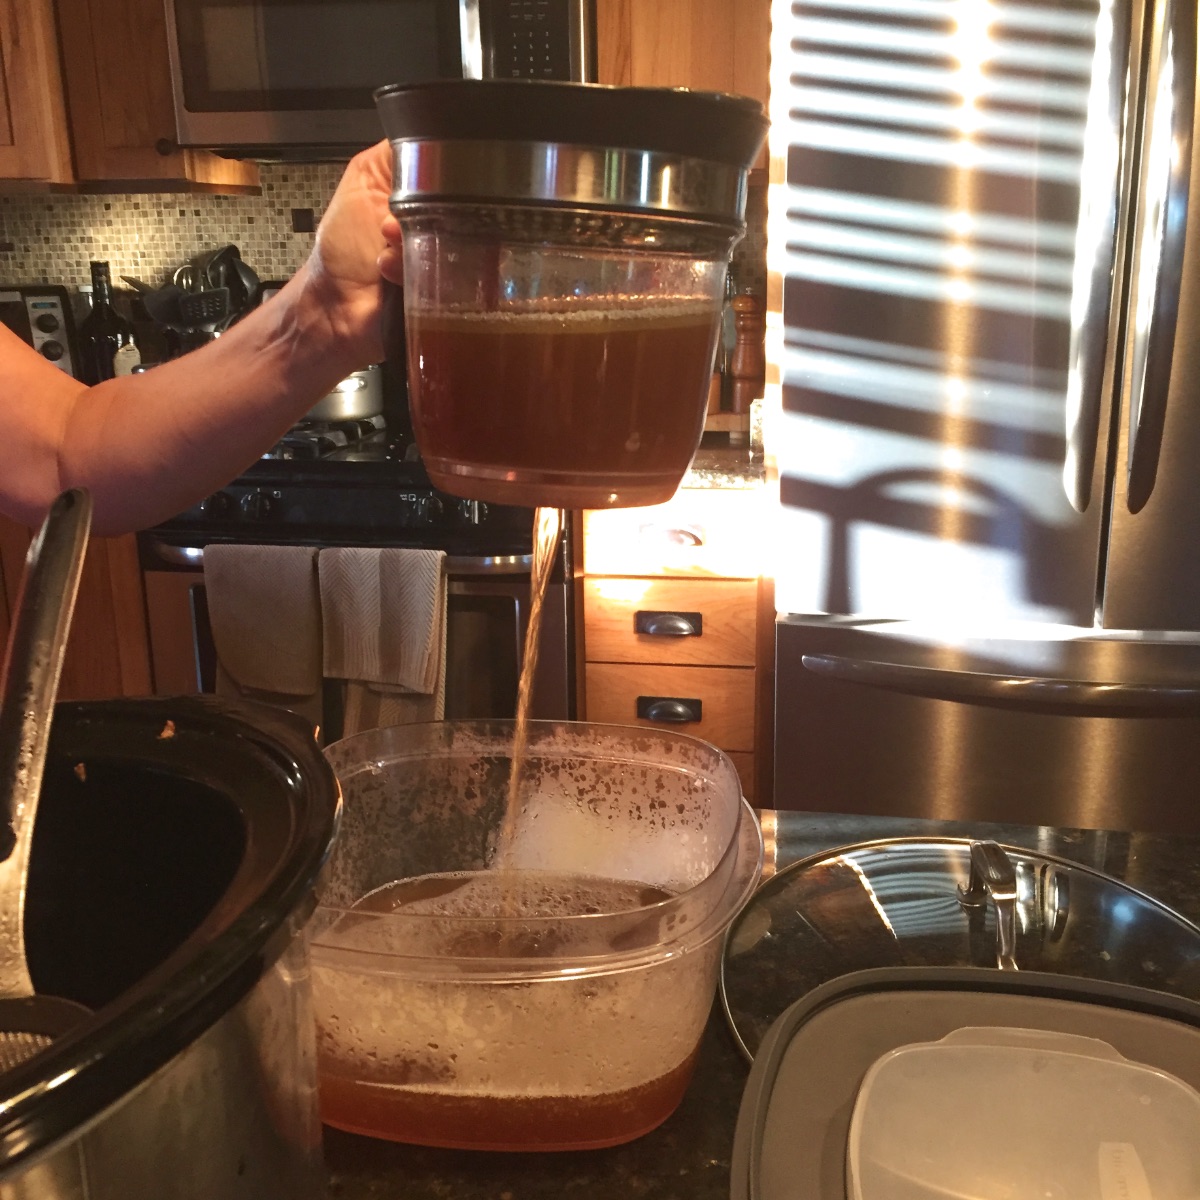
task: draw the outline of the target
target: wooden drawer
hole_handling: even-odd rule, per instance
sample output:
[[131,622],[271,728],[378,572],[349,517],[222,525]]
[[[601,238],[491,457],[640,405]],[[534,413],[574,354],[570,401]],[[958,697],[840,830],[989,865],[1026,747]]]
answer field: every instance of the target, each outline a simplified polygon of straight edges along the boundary
[[[585,657],[592,662],[655,663],[754,667],[755,659],[757,585],[756,581],[587,577],[583,583]],[[670,620],[675,614],[700,633],[683,635],[666,631],[680,622]]]
[[765,494],[764,489],[683,489],[665,504],[639,508],[586,511],[583,515],[583,569],[587,575],[652,576],[695,576],[717,578],[756,578],[765,566],[763,542]]
[[[604,723],[636,724],[673,729],[708,741],[725,750],[752,752],[755,747],[755,670],[741,667],[668,666],[588,662],[585,667],[587,720]],[[681,723],[666,723],[638,716],[638,700],[642,697],[699,701],[701,720]]]

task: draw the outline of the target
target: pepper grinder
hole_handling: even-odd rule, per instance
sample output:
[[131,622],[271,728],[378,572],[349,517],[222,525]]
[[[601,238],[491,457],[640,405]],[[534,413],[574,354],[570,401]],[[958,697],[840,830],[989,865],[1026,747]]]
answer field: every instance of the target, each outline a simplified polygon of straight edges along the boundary
[[735,413],[748,413],[753,400],[762,395],[765,381],[764,314],[762,304],[752,293],[741,293],[732,300],[735,317],[736,339],[730,362],[731,388],[731,410]]

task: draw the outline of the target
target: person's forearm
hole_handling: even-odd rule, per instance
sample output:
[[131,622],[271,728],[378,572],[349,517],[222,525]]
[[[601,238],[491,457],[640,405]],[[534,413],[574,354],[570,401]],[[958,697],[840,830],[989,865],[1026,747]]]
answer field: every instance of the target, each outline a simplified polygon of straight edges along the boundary
[[59,473],[62,486],[85,486],[94,494],[96,531],[100,533],[147,527],[186,508],[238,475],[340,380],[379,357],[375,339],[354,341],[331,327],[330,308],[323,301],[320,281],[307,263],[280,294],[206,346],[140,374],[109,381],[80,392],[63,440]]

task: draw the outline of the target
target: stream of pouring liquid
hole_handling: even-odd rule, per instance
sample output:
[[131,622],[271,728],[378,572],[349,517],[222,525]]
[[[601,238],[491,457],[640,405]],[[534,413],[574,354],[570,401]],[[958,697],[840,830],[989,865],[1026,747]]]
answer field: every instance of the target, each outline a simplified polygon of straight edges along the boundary
[[528,716],[536,672],[539,647],[539,633],[545,593],[553,568],[562,522],[562,509],[538,507],[534,513],[533,556],[531,575],[531,600],[519,683],[511,766],[504,818],[494,852],[494,866],[502,868],[508,866],[522,802],[521,789],[526,751]]

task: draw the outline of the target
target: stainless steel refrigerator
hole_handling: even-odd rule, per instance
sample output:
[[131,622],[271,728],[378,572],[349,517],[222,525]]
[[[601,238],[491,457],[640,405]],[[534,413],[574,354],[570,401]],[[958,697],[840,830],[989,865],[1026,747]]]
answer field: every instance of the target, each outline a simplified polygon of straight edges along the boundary
[[780,486],[774,533],[777,609],[776,802],[780,807],[901,813],[1126,828],[1200,830],[1200,204],[1196,138],[1197,15],[1195,1],[776,0],[772,34],[772,154],[787,176],[770,189],[767,254],[782,313],[768,344],[782,387],[767,430]]

